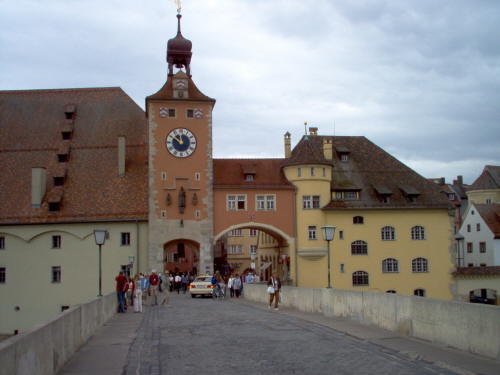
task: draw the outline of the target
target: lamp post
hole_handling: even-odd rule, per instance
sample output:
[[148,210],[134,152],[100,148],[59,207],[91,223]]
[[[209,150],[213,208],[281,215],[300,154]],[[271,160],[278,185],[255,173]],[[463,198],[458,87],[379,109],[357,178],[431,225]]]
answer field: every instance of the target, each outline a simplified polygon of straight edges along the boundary
[[97,229],[95,230],[94,231],[94,235],[96,244],[99,246],[99,292],[98,297],[102,297],[102,263],[101,246],[105,243],[107,231],[102,229]]
[[328,245],[328,284],[327,288],[331,288],[331,270],[330,249],[330,241],[332,241],[333,240],[336,227],[327,225],[322,227],[323,231],[324,240],[327,241]]

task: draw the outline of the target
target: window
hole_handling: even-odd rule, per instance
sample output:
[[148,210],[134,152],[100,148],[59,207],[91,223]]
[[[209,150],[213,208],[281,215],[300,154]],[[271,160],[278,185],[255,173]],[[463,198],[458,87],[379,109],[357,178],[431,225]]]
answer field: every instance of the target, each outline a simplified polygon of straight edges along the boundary
[[322,168],[322,176],[325,177],[326,177],[326,168]]
[[227,210],[236,210],[236,196],[235,196],[229,195],[231,196],[227,196]]
[[317,239],[316,234],[316,226],[308,226],[308,239],[311,240],[315,240]]
[[471,232],[471,225],[469,224],[467,224],[467,232]]
[[388,258],[388,259],[383,260],[382,265],[382,272],[385,273],[398,273],[399,271],[398,261],[396,259],[392,258]]
[[69,155],[67,154],[59,154],[58,157],[58,162],[61,163],[65,163],[69,161]]
[[320,196],[318,195],[311,196],[309,195],[305,195],[307,196],[303,196],[303,209],[319,209],[320,207]]
[[265,195],[267,196],[261,195],[257,195],[256,198],[256,209],[259,210],[274,210],[275,208],[275,196],[273,195]]
[[3,237],[0,237],[0,250],[4,250],[5,248],[5,237],[1,236]]
[[301,168],[299,168],[301,167],[297,168],[297,176],[300,177],[301,177]]
[[245,210],[246,208],[246,196],[244,195],[238,195],[237,198],[237,209],[240,210]]
[[340,265],[340,272],[343,273],[345,272],[345,265],[346,264],[342,263]]
[[195,172],[195,179],[196,181],[200,181],[201,179],[201,174],[199,172]]
[[387,290],[386,293],[395,294],[397,293],[396,290]]
[[467,253],[472,253],[473,251],[473,244],[471,242],[467,242]]
[[192,109],[187,109],[186,116],[188,118],[194,118],[194,110]]
[[352,280],[353,286],[365,286],[369,285],[369,277],[367,272],[363,271],[357,271],[352,274]]
[[62,134],[62,139],[65,140],[70,140],[72,137],[72,132],[70,131],[64,131],[60,134]]
[[254,175],[252,174],[245,174],[245,181],[254,181]]
[[413,195],[409,195],[411,196],[408,196],[409,201],[412,203],[417,203],[417,196]]
[[310,176],[315,176],[315,169],[316,168],[312,167],[310,169]]
[[487,266],[486,263],[480,263],[480,267],[486,267]]
[[257,252],[257,246],[255,245],[250,245],[250,253],[252,254],[256,254]]
[[165,210],[161,210],[161,216],[162,218],[166,218],[167,214],[167,211]]
[[383,197],[382,195],[382,203],[390,203],[390,197],[388,195],[384,195]]
[[246,195],[227,195],[227,210],[245,210],[246,208]]
[[242,229],[235,229],[230,231],[229,236],[234,237],[240,237],[244,234],[242,234]]
[[339,239],[342,240],[344,239],[344,233],[341,229],[339,232]]
[[424,227],[420,226],[415,226],[411,228],[411,239],[414,240],[424,240],[425,238],[425,232]]
[[49,205],[49,212],[56,212],[60,210],[60,203],[58,202],[50,202]]
[[172,108],[169,108],[168,111],[168,117],[172,118],[176,117],[176,110]]
[[201,213],[200,210],[195,210],[195,216],[197,219],[201,217]]
[[121,246],[130,246],[130,232],[122,232],[121,235]]
[[165,172],[161,172],[161,180],[165,181],[166,179],[167,181],[167,173]]
[[480,242],[479,245],[479,252],[482,253],[486,253],[486,243],[484,242]]
[[474,264],[472,263],[468,263],[468,267],[474,267]]
[[451,201],[455,200],[456,198],[456,197],[454,193],[449,193],[448,195],[448,199]]
[[481,230],[480,225],[480,223],[477,223],[476,226],[476,231],[479,232]]
[[412,260],[412,272],[417,273],[424,273],[428,272],[428,263],[427,259],[423,258],[416,258]]
[[360,216],[356,216],[354,217],[353,218],[353,224],[363,224],[364,222],[364,217]]
[[390,226],[386,226],[381,229],[381,239],[384,240],[395,240],[395,231],[394,227]]
[[349,157],[348,158],[348,154],[343,153],[342,155],[341,153],[341,161],[348,161]]
[[55,177],[53,178],[54,186],[63,186],[64,184],[64,177]]
[[491,204],[492,202],[492,200],[488,198],[485,200],[486,205],[487,204]]
[[52,237],[52,248],[61,248],[62,243],[61,236],[59,235],[55,235],[53,236]]
[[332,199],[341,200],[358,200],[360,196],[358,191],[336,191],[334,196],[332,196]]
[[229,245],[228,250],[228,254],[242,254],[243,252],[243,246],[241,245]]
[[315,209],[319,209],[320,207],[320,197],[319,195],[316,195],[312,196],[312,208]]
[[250,229],[250,236],[253,237],[257,236],[257,230],[255,229]]
[[414,291],[414,295],[416,296],[425,297],[425,293],[426,294],[424,289],[415,289]]
[[367,242],[361,240],[357,240],[351,243],[351,254],[354,255],[367,255]]
[[6,268],[4,267],[0,267],[0,283],[5,283],[6,281]]
[[54,283],[60,283],[61,281],[61,267],[59,266],[52,266],[51,279],[53,284]]

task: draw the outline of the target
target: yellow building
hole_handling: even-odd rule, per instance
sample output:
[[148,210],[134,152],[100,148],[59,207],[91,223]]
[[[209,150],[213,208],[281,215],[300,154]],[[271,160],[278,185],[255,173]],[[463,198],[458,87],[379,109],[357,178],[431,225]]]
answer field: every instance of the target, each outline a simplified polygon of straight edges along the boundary
[[336,233],[330,245],[330,264],[331,286],[337,288],[412,294],[443,299],[451,299],[453,291],[452,273],[454,262],[452,221],[446,196],[440,193],[439,188],[391,156],[364,137],[318,136],[316,128],[310,128],[310,134],[303,137],[290,153],[284,164],[285,177],[297,188],[296,200],[297,250],[292,263],[292,271],[299,286],[310,287],[328,287],[328,247],[323,238],[322,227],[328,225],[336,226]]

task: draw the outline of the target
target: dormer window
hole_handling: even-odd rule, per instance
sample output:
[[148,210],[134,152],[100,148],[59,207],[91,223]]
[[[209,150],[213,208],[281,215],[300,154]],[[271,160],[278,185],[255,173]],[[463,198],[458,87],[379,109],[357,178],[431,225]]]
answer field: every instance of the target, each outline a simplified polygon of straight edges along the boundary
[[54,177],[54,186],[63,186],[64,184],[64,177]]
[[49,203],[49,212],[55,212],[60,211],[60,203],[58,202],[51,202],[53,203]]
[[74,119],[76,110],[76,106],[73,104],[69,104],[67,106],[66,104],[64,111],[66,120],[72,120]]
[[349,155],[345,153],[342,153],[340,156],[341,161],[345,162],[349,160]]
[[72,137],[72,132],[66,132],[64,131],[61,133],[62,135],[63,140],[70,140]]
[[404,184],[404,185],[399,186],[399,187],[407,198],[411,203],[417,203],[417,197],[421,194],[415,188],[409,185]]
[[254,175],[252,174],[245,174],[245,181],[251,182],[249,181],[254,181]]
[[390,203],[390,197],[393,193],[392,192],[387,186],[383,185],[373,185],[373,187],[375,191],[380,198],[381,202],[386,204],[389,203]]
[[338,200],[359,200],[360,196],[360,195],[359,191],[352,191],[348,190],[350,191],[336,191],[335,194],[335,199]]
[[57,152],[57,155],[59,163],[64,163],[69,161],[69,156],[70,148],[69,143],[64,143],[64,144],[60,146]]
[[350,150],[346,147],[342,146],[339,146],[335,149],[338,155],[340,160],[343,162],[347,162],[349,159]]

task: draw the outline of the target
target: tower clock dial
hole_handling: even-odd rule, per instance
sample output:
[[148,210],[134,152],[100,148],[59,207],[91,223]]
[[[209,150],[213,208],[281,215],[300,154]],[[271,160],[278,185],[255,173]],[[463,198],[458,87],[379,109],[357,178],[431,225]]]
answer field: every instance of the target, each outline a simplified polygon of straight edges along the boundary
[[176,128],[169,133],[166,138],[166,148],[173,156],[181,158],[188,157],[195,151],[197,143],[196,142],[196,138],[193,133],[188,130],[184,128]]

